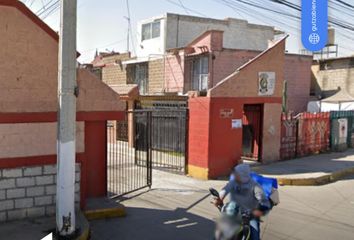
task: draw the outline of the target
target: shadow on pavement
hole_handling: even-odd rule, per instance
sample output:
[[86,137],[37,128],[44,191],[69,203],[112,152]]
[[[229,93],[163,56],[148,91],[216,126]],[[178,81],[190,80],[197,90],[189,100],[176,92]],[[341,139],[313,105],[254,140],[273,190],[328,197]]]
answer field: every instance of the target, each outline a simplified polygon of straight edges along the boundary
[[212,239],[214,227],[214,222],[210,220],[188,212],[184,209],[178,208],[174,210],[165,210],[141,208],[132,208],[127,208],[127,217],[115,219],[92,221],[92,240],[106,240],[110,239],[131,240],[139,239],[150,240],[201,240]]

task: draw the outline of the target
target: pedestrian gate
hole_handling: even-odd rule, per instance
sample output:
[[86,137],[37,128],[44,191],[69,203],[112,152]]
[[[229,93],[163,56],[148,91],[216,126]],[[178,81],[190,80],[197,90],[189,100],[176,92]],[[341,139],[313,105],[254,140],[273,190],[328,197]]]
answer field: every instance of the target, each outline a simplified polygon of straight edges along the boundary
[[[146,187],[150,187],[152,183],[153,168],[174,173],[184,174],[186,170],[187,120],[188,120],[187,109],[141,109],[126,112],[126,119],[124,124],[116,121],[108,121],[107,126],[107,191],[109,196],[112,197],[124,195]],[[120,130],[125,131],[123,138]]]

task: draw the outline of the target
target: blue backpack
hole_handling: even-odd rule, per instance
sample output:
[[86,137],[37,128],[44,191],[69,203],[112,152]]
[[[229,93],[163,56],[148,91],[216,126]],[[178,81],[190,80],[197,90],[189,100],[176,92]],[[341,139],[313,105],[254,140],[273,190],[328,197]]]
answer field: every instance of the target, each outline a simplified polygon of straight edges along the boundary
[[271,203],[271,205],[272,207],[278,205],[280,201],[279,202],[278,183],[277,179],[273,178],[265,177],[256,173],[252,172],[251,174],[251,178],[261,186],[266,196],[269,200]]
[[274,190],[274,189],[278,189],[278,184],[277,179],[273,178],[265,177],[256,173],[252,172],[250,177],[262,187],[265,194],[267,198],[270,198],[271,195]]

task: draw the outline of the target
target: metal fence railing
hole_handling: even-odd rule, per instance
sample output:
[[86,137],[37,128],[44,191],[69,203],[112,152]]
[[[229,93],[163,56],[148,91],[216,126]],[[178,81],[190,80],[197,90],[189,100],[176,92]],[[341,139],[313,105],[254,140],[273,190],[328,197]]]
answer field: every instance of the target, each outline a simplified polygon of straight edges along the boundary
[[[117,197],[151,186],[152,182],[151,171],[152,173],[151,165],[149,159],[148,152],[144,151],[137,151],[132,143],[128,141],[124,141],[117,139],[116,121],[110,121],[107,125],[107,191],[109,197]],[[138,164],[139,160],[141,164]]]
[[150,187],[152,183],[152,168],[176,173],[185,174],[186,170],[187,149],[188,113],[187,109],[141,109],[127,112],[126,123],[115,121],[108,121],[107,126],[107,189],[110,197],[120,196],[146,187]]
[[280,157],[282,160],[295,158],[313,154],[323,152],[329,151],[330,143],[330,122],[329,113],[302,113],[296,116],[282,115],[281,138],[281,142]]

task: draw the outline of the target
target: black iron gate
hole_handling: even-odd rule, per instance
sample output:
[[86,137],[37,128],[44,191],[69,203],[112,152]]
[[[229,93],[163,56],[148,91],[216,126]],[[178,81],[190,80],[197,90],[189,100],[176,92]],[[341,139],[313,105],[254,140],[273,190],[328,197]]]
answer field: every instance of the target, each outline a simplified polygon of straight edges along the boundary
[[120,123],[116,121],[109,121],[107,125],[107,183],[108,181],[107,189],[110,197],[119,196],[147,187],[150,187],[152,183],[152,168],[177,173],[184,174],[186,170],[187,134],[187,130],[188,113],[187,109],[141,109],[127,112],[125,121],[127,125],[125,129],[126,133],[126,138],[121,138],[119,133]]
[[[177,173],[184,174],[186,170],[186,162],[187,124],[187,109],[176,109],[172,110],[168,109],[152,109],[147,110],[135,110],[138,112],[143,112],[148,114],[149,118],[136,118],[137,127],[136,130],[136,146],[137,150],[148,150],[150,153],[152,167],[156,169]],[[150,149],[143,149],[146,147]],[[148,143],[145,141],[151,141]],[[144,136],[148,135],[148,137]]]

